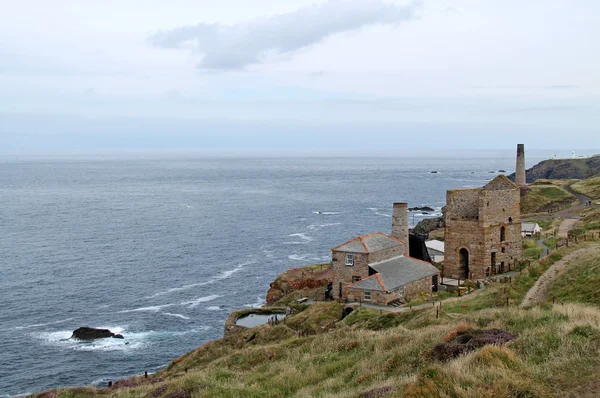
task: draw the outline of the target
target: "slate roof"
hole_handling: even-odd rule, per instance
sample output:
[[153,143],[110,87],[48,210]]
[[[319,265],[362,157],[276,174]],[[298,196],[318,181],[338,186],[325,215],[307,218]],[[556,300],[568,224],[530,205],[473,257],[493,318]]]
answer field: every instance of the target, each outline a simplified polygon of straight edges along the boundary
[[521,231],[524,232],[531,232],[535,231],[536,227],[539,228],[539,225],[536,223],[522,223],[522,226]]
[[334,248],[332,250],[336,251],[360,253],[367,253],[374,252],[398,246],[402,244],[407,244],[401,240],[380,232],[360,236]]
[[383,291],[391,291],[397,288],[426,277],[439,274],[439,270],[427,262],[402,255],[386,260],[368,265],[378,273],[376,274],[350,285],[350,287],[364,290]]

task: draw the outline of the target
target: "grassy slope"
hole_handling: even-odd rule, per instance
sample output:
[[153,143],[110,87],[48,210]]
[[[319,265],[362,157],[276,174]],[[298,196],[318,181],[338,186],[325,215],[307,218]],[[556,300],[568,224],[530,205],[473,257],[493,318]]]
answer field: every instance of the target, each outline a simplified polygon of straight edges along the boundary
[[[434,308],[399,314],[394,314],[361,308],[339,322],[342,307],[336,303],[320,303],[290,318],[285,325],[258,327],[232,337],[215,341],[173,362],[168,369],[146,380],[142,378],[128,380],[132,387],[97,391],[93,389],[60,390],[57,397],[100,395],[110,397],[180,396],[259,397],[295,396],[300,397],[355,397],[381,387],[393,387],[392,396],[420,397],[441,396],[473,397],[500,396],[544,397],[551,396],[592,396],[597,385],[596,372],[600,370],[600,308],[584,304],[547,305],[526,310],[517,306],[526,292],[546,268],[577,246],[573,245],[526,269],[513,284],[490,284],[487,289],[461,299],[444,300],[440,317],[436,318]],[[431,349],[454,331],[466,327],[503,328],[519,337],[504,347],[487,347],[444,364],[433,361],[430,356]],[[552,286],[552,292],[562,302],[568,300],[598,304],[597,296],[590,295],[597,280],[580,278],[596,278],[598,268],[588,268],[585,262],[573,264],[583,275],[561,285]],[[307,329],[314,335],[299,337],[298,331]],[[505,308],[507,296],[511,307]]]
[[591,178],[584,180],[580,181],[572,185],[571,188],[575,191],[582,194],[594,199],[600,199],[600,177]]
[[577,199],[565,189],[558,185],[534,184],[529,186],[524,197],[521,199],[521,210],[523,214],[530,214],[534,213],[545,212],[558,205],[569,205],[577,202]]

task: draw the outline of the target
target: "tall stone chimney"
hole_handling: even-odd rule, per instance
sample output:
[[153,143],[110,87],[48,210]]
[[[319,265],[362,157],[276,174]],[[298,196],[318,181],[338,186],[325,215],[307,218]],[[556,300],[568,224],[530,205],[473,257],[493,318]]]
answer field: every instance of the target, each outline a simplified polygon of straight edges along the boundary
[[527,183],[526,182],[525,157],[524,148],[524,144],[518,144],[517,149],[516,169],[515,176],[515,181],[516,185],[522,188],[526,187]]
[[409,236],[408,229],[408,204],[403,202],[401,203],[393,203],[392,230],[392,236],[406,242],[406,248],[408,253]]

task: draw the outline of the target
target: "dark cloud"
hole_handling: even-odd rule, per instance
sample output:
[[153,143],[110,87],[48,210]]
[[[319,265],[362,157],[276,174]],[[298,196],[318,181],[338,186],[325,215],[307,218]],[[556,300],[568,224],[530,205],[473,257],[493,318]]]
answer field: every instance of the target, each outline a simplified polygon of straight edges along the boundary
[[299,50],[316,44],[334,34],[356,30],[371,25],[383,24],[394,25],[417,18],[416,14],[420,6],[420,1],[415,1],[403,7],[378,0],[351,0],[345,1],[333,0],[324,4],[303,8],[293,12],[231,25],[201,23],[194,26],[182,27],[157,33],[149,38],[151,45],[163,48],[187,49],[204,55],[198,67],[207,71],[240,70],[250,65],[263,63],[269,56],[289,55]]

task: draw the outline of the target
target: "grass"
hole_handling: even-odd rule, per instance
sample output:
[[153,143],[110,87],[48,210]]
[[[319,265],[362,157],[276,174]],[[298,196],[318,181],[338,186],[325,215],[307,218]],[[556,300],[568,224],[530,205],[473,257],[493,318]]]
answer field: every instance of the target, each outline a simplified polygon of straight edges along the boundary
[[577,198],[560,186],[532,185],[528,187],[524,197],[521,200],[521,212],[524,214],[529,214],[547,212],[558,206],[568,206],[577,202]]
[[[597,375],[600,370],[600,294],[597,288],[600,278],[600,259],[590,255],[572,259],[566,274],[550,284],[549,292],[558,298],[557,305],[546,304],[525,309],[518,305],[537,279],[554,263],[583,245],[570,245],[539,261],[532,261],[512,283],[494,283],[461,299],[449,298],[443,302],[438,318],[433,307],[396,314],[360,307],[342,320],[343,306],[335,302],[319,303],[287,318],[285,324],[260,326],[210,343],[176,360],[165,370],[145,380],[141,378],[133,379],[130,387],[99,390],[86,388],[56,390],[55,398],[103,396],[110,398],[175,397],[377,397],[377,391],[392,391],[388,396],[409,397],[592,397],[600,385]],[[436,345],[469,328],[502,329],[516,336],[515,340],[503,346],[488,346],[444,363],[435,362],[430,354]],[[307,329],[312,333],[300,336],[298,331]]]
[[562,302],[567,302],[590,303],[600,306],[600,258],[595,255],[588,255],[570,264],[569,271],[560,277],[553,280],[549,287],[548,294],[557,298]]
[[523,239],[522,243],[523,255],[524,259],[536,260],[539,258],[542,252],[542,247],[538,246],[536,241],[533,239]]
[[579,193],[589,197],[595,200],[600,199],[600,177],[587,178],[589,179],[582,180],[570,186],[575,191]]

